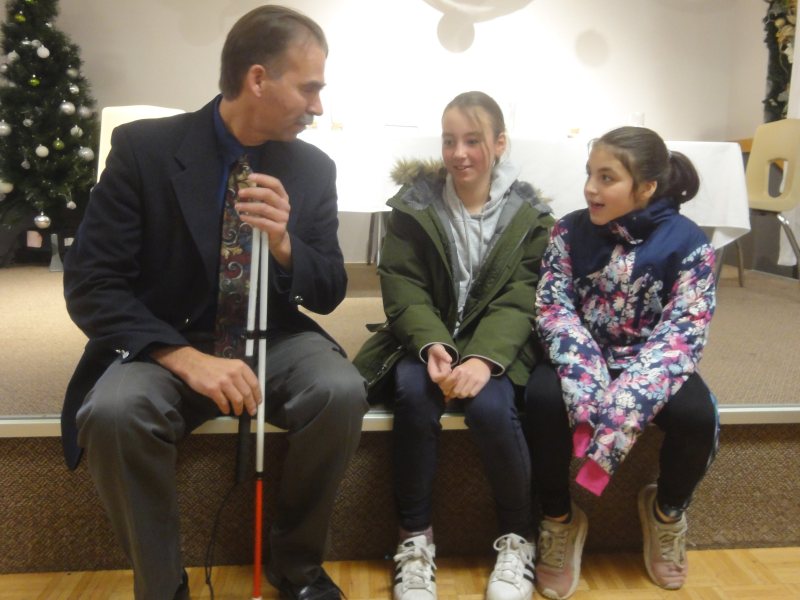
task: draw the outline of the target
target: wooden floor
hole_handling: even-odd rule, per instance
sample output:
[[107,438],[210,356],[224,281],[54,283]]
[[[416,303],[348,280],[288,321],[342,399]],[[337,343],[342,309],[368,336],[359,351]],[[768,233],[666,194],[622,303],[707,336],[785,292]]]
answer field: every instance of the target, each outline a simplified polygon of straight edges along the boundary
[[[573,600],[800,600],[800,547],[784,548],[690,551],[690,578],[682,590],[669,592],[655,587],[647,577],[639,554],[592,554],[585,557],[581,581]],[[90,572],[0,575],[0,600],[129,600],[133,597],[131,571],[100,571]],[[339,583],[349,600],[391,600],[390,579],[391,565],[389,561],[327,562],[325,567],[333,579]],[[477,559],[438,559],[438,600],[482,600],[491,560]],[[213,570],[213,582],[216,600],[242,600],[251,599],[251,567],[218,567]],[[189,572],[193,600],[210,600],[209,588],[205,586],[203,568],[191,568]],[[264,599],[277,599],[277,592],[266,583],[262,589]]]

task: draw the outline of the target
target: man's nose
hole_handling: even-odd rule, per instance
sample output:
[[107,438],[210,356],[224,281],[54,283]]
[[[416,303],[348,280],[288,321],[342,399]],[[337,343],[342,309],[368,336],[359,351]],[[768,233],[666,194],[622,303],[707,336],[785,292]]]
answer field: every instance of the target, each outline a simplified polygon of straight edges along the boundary
[[307,113],[311,114],[315,116],[321,116],[323,113],[323,108],[321,100],[318,94],[313,100],[307,107]]

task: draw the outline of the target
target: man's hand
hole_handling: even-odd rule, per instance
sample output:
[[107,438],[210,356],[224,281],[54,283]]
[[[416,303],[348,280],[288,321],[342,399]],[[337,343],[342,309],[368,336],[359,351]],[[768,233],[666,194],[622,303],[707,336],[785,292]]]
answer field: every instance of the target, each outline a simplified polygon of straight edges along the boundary
[[487,362],[477,357],[472,357],[454,368],[450,374],[439,385],[445,396],[446,401],[456,398],[463,399],[475,397],[485,386],[491,376],[491,368]]
[[210,398],[219,408],[222,413],[240,415],[244,408],[251,416],[256,414],[258,404],[262,401],[258,379],[250,367],[242,360],[222,358],[203,353],[189,346],[177,346],[157,349],[151,353],[152,358],[159,364],[180,378],[195,391]]
[[270,251],[280,265],[287,270],[291,270],[291,242],[286,228],[289,219],[290,207],[289,197],[280,180],[274,177],[259,173],[253,173],[247,179],[256,186],[242,188],[239,192],[240,201],[236,203],[236,208],[243,222],[261,230],[268,235]]

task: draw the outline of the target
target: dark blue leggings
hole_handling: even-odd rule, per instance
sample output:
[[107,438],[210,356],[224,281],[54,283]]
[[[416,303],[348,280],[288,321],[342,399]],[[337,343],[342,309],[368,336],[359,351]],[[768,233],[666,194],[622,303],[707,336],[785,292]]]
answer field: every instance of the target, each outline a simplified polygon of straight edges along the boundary
[[[414,357],[408,357],[397,363],[395,375],[396,385],[393,436],[395,498],[401,528],[410,531],[421,531],[431,525],[432,491],[436,468],[438,441],[441,428],[440,419],[445,409],[443,396],[438,386],[429,379],[426,365]],[[532,532],[530,457],[515,401],[515,388],[506,376],[492,377],[480,393],[474,398],[455,402],[465,412],[465,421],[477,445],[494,497],[500,534],[515,533],[527,538]]]
[[[719,425],[715,399],[699,375],[695,372],[668,401],[653,420],[665,433],[659,456],[658,502],[667,512],[684,511],[688,505],[695,489],[705,474],[716,453]],[[572,438],[559,377],[553,366],[545,363],[536,366],[528,382],[525,392],[525,426],[531,452],[534,485],[538,494],[543,514],[547,516],[562,516],[570,511],[570,464],[572,456]]]

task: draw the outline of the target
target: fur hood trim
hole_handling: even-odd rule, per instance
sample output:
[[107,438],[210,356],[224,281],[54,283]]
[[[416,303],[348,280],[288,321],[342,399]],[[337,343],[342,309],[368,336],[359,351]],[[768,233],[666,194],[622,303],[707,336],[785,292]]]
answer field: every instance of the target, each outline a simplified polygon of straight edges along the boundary
[[399,185],[410,185],[421,178],[433,181],[444,181],[446,175],[446,171],[442,159],[431,159],[422,160],[416,159],[399,159],[394,165],[390,174],[393,181]]

